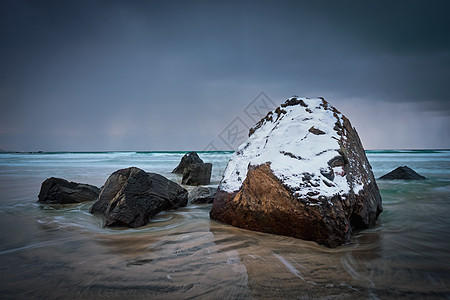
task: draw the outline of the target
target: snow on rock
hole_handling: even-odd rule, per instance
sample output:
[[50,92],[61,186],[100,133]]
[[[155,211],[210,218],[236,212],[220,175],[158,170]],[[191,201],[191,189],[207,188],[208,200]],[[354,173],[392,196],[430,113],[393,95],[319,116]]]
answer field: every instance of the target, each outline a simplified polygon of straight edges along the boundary
[[[249,137],[233,154],[226,168],[216,196],[211,215],[214,219],[232,224],[221,218],[218,206],[225,200],[229,202],[243,193],[243,185],[246,180],[250,169],[263,165],[268,165],[270,170],[297,203],[295,209],[302,209],[306,206],[324,206],[324,202],[331,206],[336,204],[344,210],[343,216],[347,219],[344,226],[366,227],[373,226],[378,215],[381,211],[381,198],[359,137],[347,118],[322,98],[302,98],[292,97],[275,110],[270,112],[250,130]],[[344,230],[346,237],[340,241],[348,241],[348,228]],[[248,225],[236,224],[235,226],[251,229]],[[285,234],[302,238],[302,234]],[[258,228],[254,230],[278,233]],[[366,205],[356,199],[365,199]]]
[[[330,196],[337,193],[348,193],[351,187],[345,177],[345,173],[342,166],[330,167],[327,163],[334,158],[340,156],[339,134],[333,129],[336,122],[343,122],[341,113],[335,110],[324,109],[324,101],[320,98],[314,99],[300,99],[304,105],[283,106],[267,116],[252,128],[253,134],[237,150],[233,155],[224,173],[224,178],[219,188],[230,193],[239,190],[246,176],[248,165],[259,165],[270,161],[270,167],[274,174],[286,185],[295,190],[295,194],[300,197],[317,192],[321,195]],[[312,132],[319,130],[324,134],[317,134]]]

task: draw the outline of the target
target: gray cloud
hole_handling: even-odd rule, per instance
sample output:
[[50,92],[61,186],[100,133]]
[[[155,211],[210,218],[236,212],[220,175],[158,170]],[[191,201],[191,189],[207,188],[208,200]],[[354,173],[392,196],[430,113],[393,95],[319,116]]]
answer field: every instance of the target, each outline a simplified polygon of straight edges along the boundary
[[324,96],[351,118],[368,148],[383,148],[450,147],[447,136],[450,129],[447,82],[450,77],[450,21],[446,15],[450,7],[447,1],[195,1],[43,1],[3,0],[1,4],[0,95],[0,148],[23,150],[150,150],[201,149],[218,135],[260,91],[264,91],[277,103],[294,94],[301,96]]

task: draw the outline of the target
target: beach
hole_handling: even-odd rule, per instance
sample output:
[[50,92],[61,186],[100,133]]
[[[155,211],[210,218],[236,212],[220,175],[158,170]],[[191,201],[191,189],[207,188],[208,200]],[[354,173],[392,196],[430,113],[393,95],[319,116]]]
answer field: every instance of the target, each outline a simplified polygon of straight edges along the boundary
[[[150,172],[156,172],[180,184],[181,176],[171,173],[185,152],[169,152],[25,153],[0,153],[0,258],[0,297],[4,299],[44,298],[49,299],[118,299],[123,297],[161,299],[295,299],[311,298],[380,299],[398,298],[445,299],[450,297],[450,218],[450,150],[382,150],[366,152],[376,178],[400,166],[407,165],[428,179],[421,181],[377,180],[384,207],[375,227],[355,233],[350,244],[333,249],[321,246],[314,242],[287,237],[248,231],[215,222],[209,219],[210,205],[191,205],[177,210],[160,213],[146,226],[136,229],[104,228],[102,219],[89,213],[92,202],[61,206],[50,206],[36,203],[42,181],[49,177],[60,177],[73,181],[102,186],[109,175],[117,169],[135,166]],[[217,186],[232,152],[199,152],[199,156],[206,162],[214,163],[210,187]]]

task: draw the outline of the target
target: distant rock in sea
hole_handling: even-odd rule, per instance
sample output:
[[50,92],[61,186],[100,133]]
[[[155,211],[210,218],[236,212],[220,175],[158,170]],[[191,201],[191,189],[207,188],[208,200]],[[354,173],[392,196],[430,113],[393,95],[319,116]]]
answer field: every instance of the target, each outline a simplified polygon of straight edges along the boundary
[[427,178],[417,173],[413,170],[410,168],[406,166],[401,166],[399,167],[398,167],[394,170],[380,177],[379,179],[387,179],[385,180],[393,179],[414,180],[422,180]]
[[134,228],[146,225],[151,217],[162,211],[186,206],[187,202],[188,192],[176,183],[169,180],[161,175],[153,173],[148,173],[136,167],[131,167],[116,171],[110,175],[102,189],[97,202],[90,209],[91,213],[104,215],[106,218],[105,226],[125,226]]
[[96,200],[100,193],[100,189],[92,185],[73,182],[70,182],[64,179],[52,177],[47,179],[42,183],[39,195],[38,196],[38,202],[42,203],[51,204],[66,204],[77,203]]
[[183,174],[185,170],[189,165],[196,164],[200,164],[204,163],[195,151],[193,151],[185,154],[178,165],[172,172],[173,173],[179,174]]
[[322,98],[311,99],[292,97],[274,111],[269,113],[250,130],[248,139],[233,154],[227,166],[215,197],[210,215],[212,219],[246,229],[289,236],[314,241],[330,247],[334,247],[348,243],[353,229],[371,227],[375,225],[378,215],[382,212],[382,200],[369,163],[357,133],[347,118]]
[[184,154],[179,164],[171,173],[183,174],[182,184],[187,185],[191,185],[195,186],[202,185],[206,185],[210,184],[210,180],[212,168],[212,164],[203,162],[195,151]]
[[188,203],[193,204],[208,204],[213,203],[214,198],[217,191],[217,188],[207,187],[202,187],[200,186],[195,188],[191,191],[189,193],[188,199]]

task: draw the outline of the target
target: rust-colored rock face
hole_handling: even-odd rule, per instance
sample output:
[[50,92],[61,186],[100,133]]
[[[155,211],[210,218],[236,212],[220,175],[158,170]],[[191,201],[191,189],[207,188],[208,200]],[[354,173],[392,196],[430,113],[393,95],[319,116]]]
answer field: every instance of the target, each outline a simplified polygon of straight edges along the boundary
[[249,139],[241,145],[231,158],[218,189],[210,215],[212,219],[238,227],[251,230],[289,236],[314,241],[326,246],[335,247],[349,242],[353,228],[367,228],[373,226],[382,210],[380,194],[359,137],[347,118],[323,99],[301,99],[293,98],[288,100],[281,107],[270,113],[251,129]]
[[[268,163],[250,168],[241,190],[233,196],[221,191],[221,195],[215,197],[214,208],[211,212],[211,218],[238,227],[250,230],[283,235],[309,240],[314,240],[322,244],[333,247],[340,245],[348,241],[350,230],[349,223],[345,216],[341,207],[309,206],[300,201],[296,201],[291,194],[273,174]],[[332,218],[326,217],[326,214],[331,214]],[[217,207],[226,207],[222,211]]]

